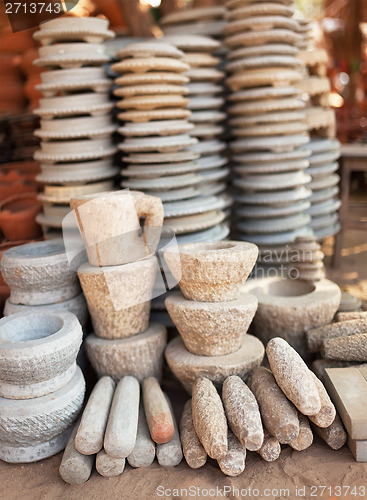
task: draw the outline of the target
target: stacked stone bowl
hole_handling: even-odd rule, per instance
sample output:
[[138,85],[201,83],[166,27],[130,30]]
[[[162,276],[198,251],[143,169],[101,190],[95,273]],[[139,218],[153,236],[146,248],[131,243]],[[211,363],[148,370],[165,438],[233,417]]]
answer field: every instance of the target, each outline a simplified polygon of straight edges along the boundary
[[188,36],[192,35],[205,36],[210,36],[218,38],[222,37],[222,30],[225,24],[224,16],[226,10],[223,6],[198,7],[190,8],[170,13],[162,18],[161,22],[163,29],[165,35],[179,35]]
[[305,76],[304,64],[297,58],[298,46],[302,41],[298,22],[292,18],[293,10],[287,1],[267,3],[256,1],[250,3],[242,0],[227,0],[227,24],[223,31],[225,36],[224,42],[229,50],[227,56],[227,84],[231,91],[228,110],[233,140],[230,144],[235,175],[234,184],[237,189],[236,229],[239,238],[256,243],[262,249],[272,251],[290,243],[309,226],[311,218],[305,212],[310,206],[309,198],[311,193],[307,186],[312,179],[305,171],[309,165],[308,160],[309,152],[302,148],[309,140],[304,111],[306,105],[296,84]]
[[63,17],[43,24],[33,37],[42,43],[36,64],[51,70],[42,73],[42,82],[38,87],[45,96],[40,102],[40,107],[33,112],[41,117],[40,128],[35,133],[41,140],[41,149],[35,153],[35,158],[41,162],[41,173],[37,179],[45,184],[44,192],[40,196],[40,200],[43,204],[43,214],[39,215],[37,221],[43,227],[45,238],[60,236],[63,218],[69,213],[69,201],[74,196],[112,189],[113,179],[118,172],[113,164],[113,157],[117,150],[112,141],[112,134],[117,130],[110,113],[113,107],[108,94],[111,82],[107,77],[103,64],[110,61],[102,42],[115,36],[108,28],[108,21],[103,19]]
[[139,190],[152,195],[160,197],[164,204],[165,222],[165,231],[176,234],[181,241],[210,239],[217,240],[225,238],[228,234],[228,228],[220,224],[225,218],[226,199],[213,196],[201,196],[203,180],[201,173],[200,154],[195,148],[199,140],[191,135],[194,125],[188,121],[192,111],[186,108],[190,100],[185,97],[189,90],[185,85],[189,82],[189,78],[183,74],[189,70],[189,65],[184,62],[184,53],[172,45],[154,40],[148,42],[129,44],[116,54],[122,59],[111,68],[121,75],[115,80],[118,87],[114,94],[122,99],[116,104],[121,111],[118,116],[124,125],[118,130],[125,139],[118,147],[125,153],[122,187]]
[[[88,261],[78,268],[78,274],[91,316],[94,332],[86,338],[86,352],[93,367],[99,377],[106,375],[118,380],[127,375],[132,375],[140,381],[149,376],[161,377],[164,350],[166,343],[166,329],[160,324],[149,323],[150,304],[157,268],[157,260],[154,255],[159,241],[163,219],[163,207],[160,199],[138,192],[116,191],[72,199],[70,205],[76,216],[79,228],[87,253]],[[146,221],[141,236],[139,220],[144,217]]]
[[261,363],[264,355],[264,347],[258,339],[246,333],[257,309],[257,300],[252,294],[242,294],[241,289],[256,261],[258,253],[256,245],[246,242],[228,241],[223,242],[183,244],[176,248],[165,249],[164,257],[174,277],[178,280],[181,292],[170,293],[165,302],[168,312],[180,335],[169,343],[166,350],[166,357],[169,367],[190,394],[196,379],[201,376],[207,377],[216,385],[220,387],[225,379],[231,375],[238,375],[245,379],[253,369]]

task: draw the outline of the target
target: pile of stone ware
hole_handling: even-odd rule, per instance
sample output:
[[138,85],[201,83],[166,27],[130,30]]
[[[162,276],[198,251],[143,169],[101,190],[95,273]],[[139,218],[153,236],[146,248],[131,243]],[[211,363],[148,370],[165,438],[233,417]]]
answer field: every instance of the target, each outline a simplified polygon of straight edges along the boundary
[[191,136],[198,137],[199,143],[191,149],[202,155],[197,161],[200,166],[199,172],[203,179],[201,187],[202,194],[211,195],[216,195],[225,191],[227,186],[226,179],[229,173],[228,162],[226,155],[226,144],[223,136],[224,132],[224,121],[227,115],[223,109],[224,101],[224,90],[223,79],[225,75],[221,68],[222,62],[220,51],[222,47],[220,42],[210,37],[196,36],[170,35],[163,38],[184,52],[184,61],[191,67],[185,74],[190,80],[187,96],[189,100],[188,109],[192,110],[189,120],[195,127],[189,132]]
[[[140,381],[149,376],[161,377],[164,350],[166,343],[166,328],[162,325],[153,323],[149,324],[150,304],[156,274],[158,266],[155,254],[160,239],[163,220],[163,206],[159,198],[125,190],[81,197],[72,199],[70,205],[75,214],[89,260],[78,268],[78,274],[92,320],[94,333],[86,338],[86,352],[93,367],[99,377],[107,375],[117,380],[126,375],[132,375]],[[145,224],[142,231],[139,222],[144,216]]]
[[311,217],[311,226],[318,241],[335,234],[341,229],[338,219],[338,211],[341,203],[337,196],[339,190],[338,185],[340,178],[336,172],[339,167],[337,160],[340,156],[340,142],[335,139],[336,131],[336,122],[335,113],[329,103],[329,96],[331,88],[329,79],[327,75],[328,56],[325,50],[315,47],[314,39],[311,35],[306,21],[299,20],[306,31],[305,35],[308,39],[303,50],[299,52],[297,57],[304,63],[307,69],[307,75],[302,81],[297,83],[296,86],[307,100],[306,117],[308,130],[311,135],[311,142],[304,148],[312,152],[309,161],[310,165],[306,172],[311,176],[312,180],[308,187],[312,190],[311,205],[307,212]]
[[281,454],[281,445],[288,445],[296,451],[302,451],[310,447],[313,442],[313,429],[334,450],[341,448],[346,443],[346,433],[322,382],[308,368],[304,361],[283,339],[276,338],[269,342],[266,350],[271,370],[264,367],[255,367],[246,385],[239,375],[230,375],[224,380],[221,395],[211,380],[203,375],[197,378],[192,387],[192,398],[186,403],[180,424],[181,439],[184,456],[189,466],[195,470],[205,464],[208,456],[216,460],[223,473],[230,476],[237,476],[245,470],[247,451],[256,451],[267,462],[275,461]]
[[112,105],[108,92],[112,83],[107,77],[103,66],[111,57],[106,53],[103,41],[114,37],[114,33],[108,29],[108,20],[96,18],[85,18],[63,17],[42,24],[34,36],[42,44],[36,64],[51,70],[42,73],[42,82],[39,88],[45,96],[40,102],[40,107],[33,111],[41,117],[40,127],[35,133],[41,140],[41,149],[35,153],[35,158],[41,162],[41,173],[37,179],[45,184],[45,189],[39,198],[43,205],[43,214],[39,215],[37,220],[43,228],[45,238],[51,238],[60,235],[63,219],[69,212],[69,202],[72,197],[112,189],[113,179],[118,172],[113,163],[113,157],[117,150],[112,140],[112,134],[117,130],[111,116]]
[[148,377],[142,381],[142,396],[140,396],[140,383],[134,376],[126,375],[116,384],[114,380],[107,376],[101,378],[94,387],[80,421],[75,427],[63,456],[59,471],[64,481],[70,484],[82,484],[88,480],[95,462],[97,472],[103,477],[116,477],[121,475],[125,467],[126,461],[134,468],[147,467],[152,464],[156,456],[160,466],[171,467],[178,465],[183,457],[179,432],[172,410],[171,402],[161,388],[156,377]]
[[367,422],[364,403],[367,395],[367,366],[359,367],[331,368],[327,369],[324,378],[326,386],[343,422],[348,434],[348,446],[354,457],[357,462],[367,462],[367,454],[366,450],[367,440]]
[[227,84],[230,89],[228,113],[230,117],[229,122],[234,139],[230,144],[235,177],[233,183],[237,189],[236,202],[236,229],[239,238],[259,244],[260,253],[269,250],[271,264],[276,258],[272,252],[278,252],[308,230],[311,218],[306,212],[310,206],[308,185],[312,178],[307,173],[309,152],[302,148],[309,140],[305,115],[305,102],[296,86],[305,76],[305,67],[296,56],[303,38],[299,31],[299,24],[292,16],[294,12],[290,1],[266,3],[258,0],[250,3],[239,0],[228,0],[226,4],[227,10],[224,42],[228,49],[227,58]]
[[51,312],[56,313],[66,311],[75,314],[84,329],[88,320],[87,306],[75,272],[70,267],[63,240],[56,240],[30,243],[11,248],[3,253],[1,261],[1,273],[4,280],[11,290],[10,296],[6,301],[4,311],[4,317],[18,313],[26,313],[41,314]]
[[116,54],[122,60],[111,67],[120,76],[115,80],[118,87],[114,93],[122,99],[116,103],[121,111],[117,117],[124,122],[119,131],[126,139],[118,146],[126,154],[123,158],[126,167],[121,172],[124,178],[121,185],[126,188],[135,189],[160,197],[164,204],[165,222],[166,231],[173,231],[180,241],[193,240],[219,240],[228,236],[228,228],[220,224],[225,218],[226,198],[213,196],[202,196],[203,186],[202,166],[199,162],[200,152],[195,149],[199,139],[190,135],[195,126],[188,121],[191,113],[187,108],[189,101],[185,96],[189,90],[185,85],[190,81],[183,73],[189,71],[189,65],[184,62],[184,53],[173,45],[155,40],[127,45]]
[[253,336],[246,334],[257,308],[257,300],[253,295],[241,293],[241,288],[255,264],[258,253],[257,247],[250,243],[229,241],[227,242],[197,243],[179,245],[178,248],[171,247],[165,250],[164,258],[172,274],[178,281],[181,292],[169,294],[165,302],[168,312],[180,335],[168,344],[165,355],[169,366],[174,374],[190,394],[196,378],[204,376],[220,386],[227,377],[235,374],[244,378],[263,361],[264,348],[260,340]]
[[218,6],[200,7],[189,8],[170,13],[165,16],[161,19],[161,24],[163,29],[164,35],[179,35],[188,36],[192,35],[205,36],[209,36],[221,39],[223,27],[225,26],[225,22],[224,18],[226,11],[225,7],[217,5]]
[[290,272],[290,278],[311,282],[320,281],[326,277],[325,272],[325,267],[323,263],[324,255],[319,244],[315,240],[315,236],[311,237],[298,237],[295,242],[291,246],[292,257],[291,258],[292,262]]
[[0,459],[10,463],[35,462],[54,455],[66,447],[74,422],[82,409],[85,391],[85,382],[81,369],[75,363],[83,338],[82,328],[76,316],[70,312],[58,310],[18,312],[0,320],[0,415],[1,426],[0,435]]

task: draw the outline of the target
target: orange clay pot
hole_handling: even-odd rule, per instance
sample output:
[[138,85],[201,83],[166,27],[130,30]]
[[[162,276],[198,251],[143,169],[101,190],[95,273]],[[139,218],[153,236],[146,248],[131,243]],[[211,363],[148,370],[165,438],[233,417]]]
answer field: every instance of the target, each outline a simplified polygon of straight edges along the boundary
[[11,241],[16,241],[28,239],[34,239],[40,237],[42,233],[41,227],[36,223],[35,219],[37,215],[41,210],[42,206],[35,195],[26,193],[25,194],[17,195],[3,201],[0,206],[0,227],[5,237]]
[[32,193],[36,194],[38,190],[38,184],[32,180],[28,180],[15,171],[11,171],[5,174],[0,173],[0,202],[12,196],[24,193]]
[[0,175],[8,174],[13,171],[26,180],[35,181],[36,176],[40,173],[41,169],[40,168],[40,162],[33,160],[26,160],[24,161],[19,161],[7,163],[0,165]]

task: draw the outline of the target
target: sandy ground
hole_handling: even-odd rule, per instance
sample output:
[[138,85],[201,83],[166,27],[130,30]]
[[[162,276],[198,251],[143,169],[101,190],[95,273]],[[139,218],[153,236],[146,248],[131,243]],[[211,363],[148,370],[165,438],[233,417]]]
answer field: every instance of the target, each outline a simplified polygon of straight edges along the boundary
[[[277,462],[266,463],[255,453],[248,453],[245,472],[237,478],[230,478],[223,475],[215,461],[211,460],[201,469],[195,471],[189,468],[184,461],[177,467],[170,469],[163,469],[156,463],[146,469],[134,469],[128,466],[120,477],[107,479],[100,476],[94,470],[89,481],[81,486],[66,485],[58,475],[58,469],[61,459],[61,454],[35,464],[23,465],[12,465],[0,461],[0,478],[1,498],[8,500],[113,500],[141,500],[163,498],[220,498],[224,497],[236,499],[248,498],[253,499],[296,499],[301,498],[350,499],[367,498],[367,464],[357,464],[346,446],[338,451],[334,451],[315,436],[315,443],[307,450],[300,453],[285,446]],[[367,235],[362,232],[351,231],[346,233],[343,254],[344,258],[340,269],[328,269],[327,274],[329,279],[333,279],[344,289],[362,298],[367,303]],[[174,403],[175,410],[179,416],[186,397],[183,390],[173,381],[169,381],[166,388]],[[332,239],[326,241],[323,248],[327,256],[326,263],[328,264],[332,250]],[[337,487],[344,487],[341,491]]]

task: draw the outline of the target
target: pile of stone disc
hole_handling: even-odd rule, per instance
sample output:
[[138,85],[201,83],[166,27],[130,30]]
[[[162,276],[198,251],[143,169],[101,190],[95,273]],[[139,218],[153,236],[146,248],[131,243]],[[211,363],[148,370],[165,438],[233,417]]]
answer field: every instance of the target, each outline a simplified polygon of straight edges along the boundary
[[62,17],[43,24],[33,37],[43,45],[39,50],[39,57],[34,64],[51,69],[42,73],[42,82],[39,86],[45,97],[40,100],[40,107],[33,112],[41,117],[40,128],[35,133],[42,141],[40,150],[35,153],[35,158],[41,162],[41,174],[36,178],[45,184],[44,192],[38,197],[43,204],[43,213],[37,217],[37,221],[42,227],[46,238],[59,237],[64,217],[70,212],[69,204],[71,197],[108,190],[113,188],[113,179],[118,172],[113,163],[113,157],[117,150],[112,140],[112,136],[116,129],[111,116],[112,104],[109,99],[109,91],[111,84],[102,65],[109,61],[102,42],[115,36],[108,28],[108,21],[103,19]]
[[220,225],[225,217],[225,199],[214,196],[200,196],[203,179],[199,172],[202,168],[199,162],[200,153],[194,149],[198,142],[197,138],[190,135],[195,126],[188,121],[191,113],[187,106],[189,101],[185,95],[189,91],[185,85],[189,82],[188,77],[183,75],[190,67],[183,61],[184,53],[172,45],[155,40],[147,42],[129,44],[116,54],[122,60],[112,66],[112,70],[120,75],[116,80],[117,88],[114,94],[122,99],[116,104],[120,111],[118,118],[124,122],[119,131],[126,139],[118,146],[124,153],[123,161],[126,165],[121,172],[123,176],[122,187],[138,190],[160,197],[164,203],[165,219],[165,228],[174,232],[180,241],[220,240],[228,236],[228,227]]
[[309,152],[302,148],[309,140],[304,112],[305,104],[300,91],[294,85],[304,77],[304,66],[297,57],[298,45],[304,38],[298,33],[299,25],[292,17],[293,11],[288,0],[268,2],[243,0],[227,0],[227,24],[224,29],[225,43],[229,51],[227,55],[227,83],[230,89],[228,112],[233,140],[230,144],[235,176],[234,183],[237,189],[236,228],[240,239],[254,242],[271,253],[294,241],[297,236],[309,231],[310,216],[304,212],[310,207],[309,198],[312,192],[306,187],[312,178],[304,172],[309,165],[308,160]]
[[201,189],[203,194],[214,195],[224,192],[227,186],[226,179],[229,173],[228,160],[225,154],[226,145],[223,137],[224,131],[223,123],[226,117],[226,113],[223,109],[224,103],[224,91],[223,80],[225,73],[220,70],[221,58],[216,53],[221,47],[221,43],[213,38],[200,36],[167,35],[164,39],[184,52],[184,61],[191,67],[185,74],[190,80],[187,96],[189,100],[188,107],[191,111],[189,121],[196,127],[190,131],[190,135],[198,139],[199,143],[191,149],[200,154],[201,158],[196,161],[201,165],[199,171],[203,178]]
[[222,36],[222,31],[225,25],[224,17],[226,10],[223,6],[210,6],[208,7],[197,7],[176,11],[168,14],[161,19],[162,27],[165,35],[179,35],[188,36],[192,35],[220,37]]

